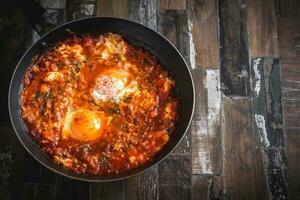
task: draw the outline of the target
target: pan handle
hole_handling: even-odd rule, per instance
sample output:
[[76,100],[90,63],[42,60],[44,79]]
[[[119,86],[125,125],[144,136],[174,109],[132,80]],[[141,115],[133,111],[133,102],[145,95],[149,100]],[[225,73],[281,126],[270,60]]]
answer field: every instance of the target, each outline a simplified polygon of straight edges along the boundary
[[24,15],[27,19],[33,29],[41,36],[49,31],[55,27],[55,25],[54,24],[49,22],[49,21],[45,16],[45,10],[37,1],[33,0],[25,0],[27,1],[21,0],[16,0],[19,4],[22,10]]

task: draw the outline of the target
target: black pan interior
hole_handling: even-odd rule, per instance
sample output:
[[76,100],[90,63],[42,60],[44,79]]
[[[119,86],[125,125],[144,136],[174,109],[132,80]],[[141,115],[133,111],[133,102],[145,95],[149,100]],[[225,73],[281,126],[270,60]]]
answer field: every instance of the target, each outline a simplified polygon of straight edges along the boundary
[[[71,178],[88,181],[108,181],[117,180],[138,174],[156,164],[168,155],[179,143],[183,137],[190,123],[194,107],[194,88],[192,79],[186,63],[180,54],[171,43],[158,33],[140,24],[128,20],[116,18],[104,17],[95,17],[75,21],[65,24],[55,29],[44,36],[31,47],[23,56],[14,72],[11,82],[9,94],[9,109],[12,124],[18,137],[29,153],[45,166],[61,174]],[[112,32],[121,34],[127,40],[135,45],[140,46],[146,49],[156,56],[165,69],[169,71],[176,84],[176,91],[179,97],[179,119],[176,125],[176,128],[166,146],[154,157],[153,161],[136,169],[116,175],[105,176],[95,175],[97,176],[81,175],[67,170],[53,162],[51,158],[46,155],[27,133],[27,129],[23,121],[20,116],[20,107],[19,96],[21,89],[22,78],[33,56],[39,54],[47,48],[59,41],[70,36],[70,31],[80,35],[88,33],[101,33]]]

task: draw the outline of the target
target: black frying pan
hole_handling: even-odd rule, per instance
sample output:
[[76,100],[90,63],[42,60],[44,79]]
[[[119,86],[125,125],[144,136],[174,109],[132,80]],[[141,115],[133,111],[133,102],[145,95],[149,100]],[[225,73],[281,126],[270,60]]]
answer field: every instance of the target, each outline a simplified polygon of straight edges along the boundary
[[[125,19],[106,17],[92,17],[70,22],[56,28],[45,35],[27,50],[21,59],[16,68],[12,77],[8,97],[10,118],[14,129],[19,139],[27,151],[42,164],[48,168],[62,175],[79,180],[98,182],[120,180],[138,174],[155,165],[164,159],[169,153],[173,151],[183,138],[187,130],[192,118],[195,100],[193,81],[187,65],[183,58],[173,45],[168,40],[158,33],[143,25]],[[56,163],[46,154],[42,150],[35,142],[28,133],[27,128],[22,119],[20,113],[20,102],[19,97],[22,87],[22,79],[25,72],[30,64],[32,57],[43,52],[43,51],[57,42],[69,36],[71,31],[79,35],[86,33],[99,33],[112,32],[121,34],[128,41],[149,51],[158,58],[159,62],[169,71],[176,84],[176,91],[179,98],[179,119],[176,125],[176,129],[172,134],[169,141],[163,149],[155,156],[151,162],[132,170],[115,175],[104,176],[98,175],[93,175],[77,174],[64,168]]]

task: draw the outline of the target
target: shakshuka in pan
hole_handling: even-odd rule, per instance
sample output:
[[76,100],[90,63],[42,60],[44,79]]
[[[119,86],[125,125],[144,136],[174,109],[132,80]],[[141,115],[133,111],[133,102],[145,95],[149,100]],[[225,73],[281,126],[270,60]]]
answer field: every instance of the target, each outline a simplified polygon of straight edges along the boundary
[[81,37],[74,36],[58,43],[40,55],[36,55],[33,59],[23,78],[23,82],[21,94],[21,116],[28,128],[29,133],[45,152],[59,164],[77,173],[106,175],[115,174],[132,169],[151,161],[154,155],[162,149],[172,135],[178,115],[177,113],[178,99],[174,91],[175,83],[168,73],[148,51],[127,42],[121,35],[112,33],[97,35],[88,34]]

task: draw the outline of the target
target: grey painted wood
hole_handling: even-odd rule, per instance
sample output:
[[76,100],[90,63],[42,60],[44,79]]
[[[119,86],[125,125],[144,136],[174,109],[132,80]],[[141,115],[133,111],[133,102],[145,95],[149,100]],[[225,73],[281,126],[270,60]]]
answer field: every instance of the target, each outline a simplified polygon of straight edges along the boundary
[[249,96],[249,56],[247,35],[246,14],[246,9],[247,5],[245,0],[240,1],[238,0],[224,0],[220,2],[219,6],[220,26],[220,43],[221,47],[220,51],[221,63],[221,75],[222,89],[225,95],[230,96]]
[[253,58],[251,64],[252,99],[253,98],[252,106],[254,129],[260,138],[259,146],[261,148],[265,158],[265,162],[264,163],[270,196],[270,198],[277,199],[288,199],[287,187],[286,166],[287,165],[285,157],[285,144],[283,130],[283,120],[281,98],[282,98],[281,91],[281,81],[279,61],[278,59],[260,57],[262,58]]

